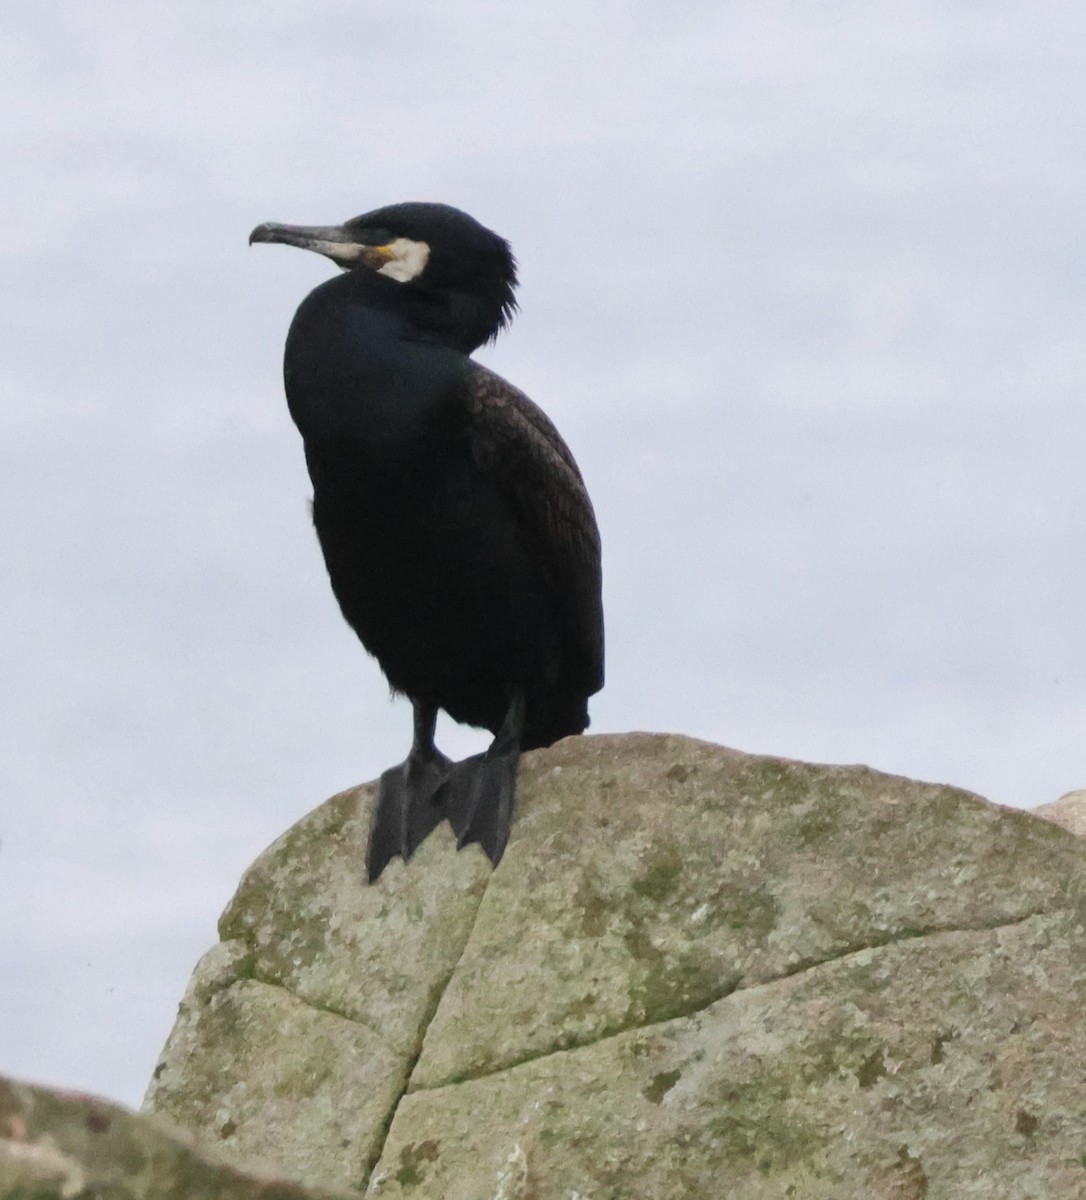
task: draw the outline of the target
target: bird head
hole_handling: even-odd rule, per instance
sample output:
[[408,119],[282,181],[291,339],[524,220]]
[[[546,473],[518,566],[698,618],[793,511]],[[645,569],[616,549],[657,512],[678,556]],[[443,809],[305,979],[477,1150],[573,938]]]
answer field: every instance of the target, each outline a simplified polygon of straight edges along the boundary
[[[347,272],[384,279],[388,301],[405,301],[420,323],[451,328],[458,343],[469,350],[496,336],[515,313],[516,264],[508,243],[466,213],[443,204],[417,202],[386,206],[335,226],[297,226],[274,223],[261,224],[253,230],[248,241],[289,244],[323,254]],[[386,288],[405,288],[403,295],[394,297]]]

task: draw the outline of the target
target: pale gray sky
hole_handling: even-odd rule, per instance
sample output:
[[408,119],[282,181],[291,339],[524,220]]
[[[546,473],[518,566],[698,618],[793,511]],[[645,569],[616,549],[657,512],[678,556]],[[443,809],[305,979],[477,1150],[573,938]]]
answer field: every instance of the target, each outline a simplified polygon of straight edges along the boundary
[[[333,222],[395,200],[457,203],[512,240],[522,266],[521,317],[483,358],[544,405],[572,444],[589,482],[604,533],[609,685],[592,706],[596,730],[678,730],[750,751],[871,766],[973,789],[1005,804],[1034,805],[1086,784],[1084,381],[1086,377],[1086,9],[1069,3],[802,3],[798,0],[654,3],[237,2],[9,3],[0,17],[0,127],[6,183],[1,231],[0,630],[0,1071],[138,1101],[189,973],[246,864],[278,833],[321,800],[403,758],[411,723],[336,612],[307,520],[305,465],[280,392],[280,349],[293,308],[331,268],[316,256],[245,245],[258,221]],[[446,731],[445,745],[459,754],[474,737]]]

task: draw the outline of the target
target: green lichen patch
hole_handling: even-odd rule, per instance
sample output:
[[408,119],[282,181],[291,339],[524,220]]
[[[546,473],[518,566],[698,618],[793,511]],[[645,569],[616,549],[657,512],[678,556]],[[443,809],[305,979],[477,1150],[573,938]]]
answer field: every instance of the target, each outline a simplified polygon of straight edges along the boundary
[[642,1090],[642,1095],[652,1103],[659,1104],[667,1093],[674,1087],[681,1077],[681,1070],[661,1072],[654,1076],[650,1085]]
[[427,1172],[426,1165],[435,1162],[439,1155],[439,1143],[434,1139],[427,1139],[417,1143],[409,1143],[400,1150],[399,1157],[400,1165],[395,1177],[397,1182],[404,1187],[413,1187],[425,1182]]

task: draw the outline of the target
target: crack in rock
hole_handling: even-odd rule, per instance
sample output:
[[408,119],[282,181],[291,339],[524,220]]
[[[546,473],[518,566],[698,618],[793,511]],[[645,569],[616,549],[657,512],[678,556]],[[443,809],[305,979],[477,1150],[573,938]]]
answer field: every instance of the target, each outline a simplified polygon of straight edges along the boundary
[[[638,1029],[650,1029],[697,1015],[739,991],[767,987],[832,963],[844,961],[858,954],[909,942],[956,933],[983,933],[1022,925],[1040,916],[1049,915],[1045,910],[1036,910],[1014,919],[978,923],[971,925],[932,925],[852,946],[826,958],[802,960],[793,968],[767,978],[749,982],[747,977],[712,996],[709,1000],[687,1009],[680,1009],[658,1020],[642,1024],[632,1023],[608,1029],[599,1036],[589,1040],[524,1056],[495,1069],[457,1075],[457,1082],[472,1082],[497,1076],[520,1067],[558,1054],[574,1052],[594,1046]],[[383,1126],[380,1144],[365,1169],[365,1178],[369,1177],[380,1160],[399,1106],[407,1095],[437,1090],[448,1085],[450,1081],[423,1087],[412,1087],[411,1083],[421,1055],[427,1032],[433,1023],[445,994],[470,944],[489,884],[489,879],[479,896],[479,903],[459,954],[443,980],[435,986],[432,1000],[421,1022],[416,1044],[402,1071],[402,1085]],[[318,1003],[298,993],[283,982],[257,972],[246,978],[283,991],[304,1006],[359,1026],[387,1045],[386,1039],[368,1023],[325,1004]],[[225,990],[237,979],[217,990]]]
[[280,990],[306,1007],[316,1012],[336,1017],[367,1031],[377,1040],[388,1046],[387,1038],[366,1020],[350,1015],[327,1004],[318,1002],[294,990],[281,980],[273,978],[258,971],[255,971],[249,976],[240,978],[232,982],[240,982],[243,978],[247,978],[263,985]]
[[420,1024],[419,1035],[412,1055],[407,1062],[401,1076],[402,1082],[399,1092],[382,1127],[378,1143],[364,1170],[363,1185],[368,1193],[373,1182],[373,1174],[383,1155],[391,1129],[402,1101],[411,1091],[411,1081],[422,1053],[426,1035],[432,1024],[447,990],[466,952],[478,921],[480,911],[492,878],[492,874],[484,884],[470,925],[459,953],[444,979],[433,990],[431,1002]]
[[[884,949],[896,945],[957,933],[984,933],[1023,925],[1040,916],[1055,915],[1044,910],[1037,910],[1018,918],[963,926],[934,926],[850,948],[841,953],[821,960],[804,962],[794,969],[754,983],[741,982],[722,991],[706,1002],[655,1021],[614,1028],[591,1040],[528,1055],[495,1069],[456,1075],[456,1083],[460,1084],[494,1078],[523,1066],[561,1054],[569,1054],[598,1045],[637,1030],[649,1030],[705,1012],[716,1004],[740,991],[751,991],[776,985],[783,981],[833,963],[846,961],[862,953]],[[405,1094],[419,1094],[441,1090],[453,1081],[449,1080],[426,1087],[410,1088],[410,1077]],[[418,1059],[417,1055],[412,1065],[412,1074]],[[403,1093],[397,1101],[397,1107],[404,1097]]]
[[937,924],[904,930],[881,939],[846,947],[839,953],[823,958],[809,958],[800,960],[794,967],[770,978],[750,983],[741,980],[734,990],[739,990],[768,985],[800,974],[831,962],[842,961],[862,952],[937,936],[956,933],[982,933],[1022,925],[1040,916],[1053,915],[1040,908],[1013,919],[1001,919],[967,925]]
[[[936,924],[852,946],[826,958],[803,960],[790,969],[765,979],[750,981],[748,976],[715,994],[708,1000],[687,1009],[680,1009],[658,1020],[641,1024],[633,1023],[611,1028],[589,1040],[524,1056],[495,1069],[457,1075],[457,1082],[472,1082],[494,1077],[528,1064],[560,1054],[586,1049],[638,1029],[650,1029],[695,1016],[739,991],[767,987],[835,962],[845,961],[855,955],[909,942],[956,933],[982,933],[1019,926],[1040,916],[1048,915],[1045,910],[1035,910],[1011,920],[998,920],[970,925]],[[425,1087],[412,1087],[412,1082],[429,1028],[433,1023],[445,995],[470,945],[490,883],[489,879],[479,895],[479,902],[460,951],[445,977],[434,989],[432,999],[421,1021],[416,1044],[401,1073],[401,1086],[383,1125],[379,1144],[365,1166],[363,1178],[368,1181],[379,1162],[400,1105],[407,1095],[438,1090],[449,1085],[451,1079]],[[326,1004],[319,1003],[300,994],[282,981],[257,972],[230,981],[217,990],[221,991],[244,978],[281,990],[301,1004],[315,1011],[335,1017],[364,1029],[387,1046],[387,1039],[369,1023]]]

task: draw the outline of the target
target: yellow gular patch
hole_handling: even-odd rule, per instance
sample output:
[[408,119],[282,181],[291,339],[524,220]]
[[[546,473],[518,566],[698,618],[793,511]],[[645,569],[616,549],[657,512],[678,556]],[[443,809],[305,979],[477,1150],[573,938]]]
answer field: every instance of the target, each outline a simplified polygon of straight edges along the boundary
[[408,282],[418,277],[426,267],[431,252],[428,243],[404,238],[397,238],[380,248],[381,257],[388,259],[376,272],[400,282]]

